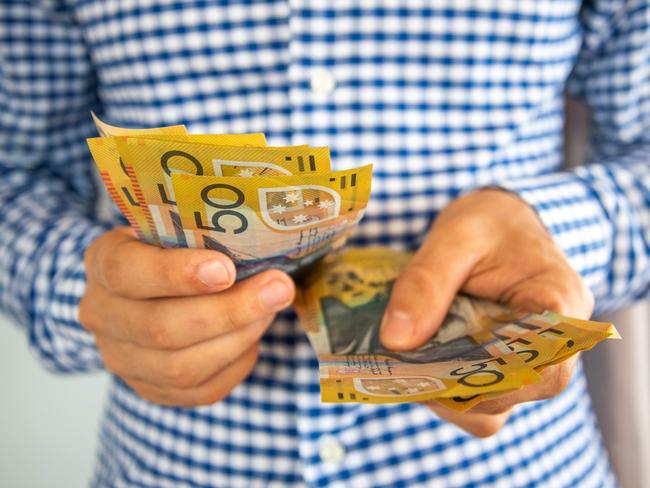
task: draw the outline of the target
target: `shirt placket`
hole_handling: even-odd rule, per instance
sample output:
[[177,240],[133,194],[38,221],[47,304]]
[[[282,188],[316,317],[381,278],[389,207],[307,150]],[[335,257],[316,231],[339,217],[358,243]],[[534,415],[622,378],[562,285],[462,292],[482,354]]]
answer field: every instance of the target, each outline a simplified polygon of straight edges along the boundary
[[[288,69],[289,85],[291,144],[331,145],[333,169],[337,166],[333,144],[337,129],[337,107],[336,90],[339,76],[344,74],[335,65],[336,41],[332,39],[337,27],[336,5],[325,3],[319,5],[299,0],[290,0],[289,26],[291,31],[289,44],[290,60]],[[342,434],[341,419],[342,410],[354,410],[357,406],[321,404],[318,392],[318,367],[297,367],[295,378],[298,393],[296,400],[298,410],[297,427],[299,438],[299,451],[303,466],[303,476],[308,486],[317,484],[345,468],[348,451]],[[305,340],[296,352],[302,363],[314,360],[314,352]]]

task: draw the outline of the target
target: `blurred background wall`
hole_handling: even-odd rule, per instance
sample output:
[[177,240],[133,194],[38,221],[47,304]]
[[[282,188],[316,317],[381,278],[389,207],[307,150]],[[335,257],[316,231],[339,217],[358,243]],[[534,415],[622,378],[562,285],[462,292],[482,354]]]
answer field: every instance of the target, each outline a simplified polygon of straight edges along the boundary
[[57,376],[45,371],[28,349],[27,334],[4,317],[0,316],[0,488],[82,488],[88,486],[95,458],[95,448],[101,410],[108,381],[107,374]]
[[[598,318],[614,323],[623,337],[623,341],[607,341],[583,355],[585,368],[594,405],[604,439],[610,453],[610,457],[623,488],[650,487],[650,304],[647,300],[630,308],[605,315]],[[574,100],[567,100],[565,132],[565,159],[569,167],[581,164],[585,159],[588,136],[589,114],[585,106]]]
[[625,488],[650,487],[650,319],[650,306],[646,303],[641,303],[627,310],[605,315],[601,319],[615,323],[623,338],[623,341],[608,341],[595,349],[583,355],[592,398],[603,436],[621,484]]
[[[25,333],[0,315],[0,450],[0,488],[74,488],[87,486],[94,462],[99,419],[108,381],[107,374],[59,377],[46,372],[29,352]],[[615,323],[624,337],[624,341],[609,341],[583,355],[597,414],[617,474],[624,488],[650,487],[650,315],[650,305],[643,303],[628,310],[612,314],[604,318]],[[583,161],[588,114],[582,106],[570,101],[567,106],[566,160],[572,165]]]

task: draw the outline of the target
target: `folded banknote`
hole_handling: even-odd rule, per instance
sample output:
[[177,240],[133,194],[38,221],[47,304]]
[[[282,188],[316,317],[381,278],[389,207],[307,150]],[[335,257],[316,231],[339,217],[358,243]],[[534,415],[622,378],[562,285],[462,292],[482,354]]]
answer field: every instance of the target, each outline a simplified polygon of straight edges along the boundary
[[448,407],[461,411],[466,410],[482,400],[512,391],[541,380],[539,372],[549,365],[560,361],[605,339],[619,337],[613,325],[573,319],[550,312],[535,314],[511,310],[501,305],[459,294],[453,302],[439,330],[427,343],[412,351],[393,351],[384,347],[379,338],[380,327],[393,282],[412,255],[385,248],[348,249],[327,257],[315,267],[300,286],[295,305],[300,320],[318,356],[322,399],[326,402],[388,403],[436,400]]

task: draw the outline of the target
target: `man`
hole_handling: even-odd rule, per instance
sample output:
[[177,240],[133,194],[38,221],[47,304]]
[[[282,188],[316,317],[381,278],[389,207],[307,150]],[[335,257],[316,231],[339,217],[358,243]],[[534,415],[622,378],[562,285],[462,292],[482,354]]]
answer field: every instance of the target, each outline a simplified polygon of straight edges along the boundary
[[[373,199],[353,244],[379,243],[420,250],[395,285],[380,336],[385,346],[397,351],[421,346],[437,329],[453,296],[460,291],[513,305],[588,318],[594,303],[600,312],[646,296],[650,280],[650,5],[647,0],[539,1],[516,2],[420,1],[311,2],[298,0],[207,2],[40,1],[4,3],[0,9],[0,104],[1,225],[0,284],[3,307],[28,328],[31,343],[47,366],[63,373],[107,368],[115,374],[102,432],[94,486],[522,486],[593,486],[614,484],[594,420],[581,370],[573,361],[545,370],[544,381],[460,414],[416,403],[385,406],[320,404],[315,356],[291,315],[275,315],[291,303],[295,287],[287,275],[271,270],[233,285],[234,267],[226,257],[211,250],[163,250],[139,243],[118,218],[104,223],[96,217],[93,169],[84,139],[94,134],[90,109],[119,125],[141,127],[185,123],[192,132],[265,132],[271,144],[325,144],[331,147],[335,167],[374,161]],[[560,173],[563,92],[585,99],[592,111],[592,146],[588,166]]]

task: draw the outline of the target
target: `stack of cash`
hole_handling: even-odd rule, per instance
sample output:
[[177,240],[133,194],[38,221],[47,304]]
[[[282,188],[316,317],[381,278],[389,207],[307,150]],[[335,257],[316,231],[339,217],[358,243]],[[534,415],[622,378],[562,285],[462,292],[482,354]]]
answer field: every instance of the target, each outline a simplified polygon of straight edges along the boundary
[[113,127],[94,117],[101,136],[87,141],[101,177],[112,199],[144,242],[165,247],[184,247],[213,249],[228,255],[236,264],[238,280],[269,268],[277,268],[294,275],[343,243],[362,217],[370,196],[371,166],[331,172],[328,148],[303,146],[267,147],[264,134],[189,135],[183,126],[138,130]]
[[506,393],[541,380],[540,371],[606,339],[619,337],[613,325],[573,319],[552,313],[534,314],[514,312],[497,304],[458,295],[439,331],[426,344],[416,350],[404,352],[386,350],[379,340],[380,325],[394,280],[410,258],[409,254],[382,248],[340,250],[362,217],[370,197],[371,165],[331,172],[328,148],[303,146],[267,147],[264,134],[189,135],[184,126],[137,130],[110,126],[93,115],[101,136],[87,141],[109,195],[143,242],[164,247],[210,248],[228,255],[236,265],[238,280],[273,267],[301,277],[295,308],[319,358],[322,400],[326,402],[392,403],[433,400],[456,410],[465,411],[482,400]]
[[608,338],[620,338],[613,325],[570,318],[551,312],[539,314],[516,312],[498,304],[461,295],[455,298],[439,330],[427,343],[412,351],[394,351],[386,349],[379,340],[380,325],[389,297],[392,284],[412,256],[408,253],[378,248],[348,249],[335,255],[328,256],[313,269],[299,290],[295,305],[299,318],[319,358],[322,401],[329,402],[393,403],[435,400],[453,410],[464,411],[485,399],[493,398],[541,380],[540,372],[546,367],[560,362]]

